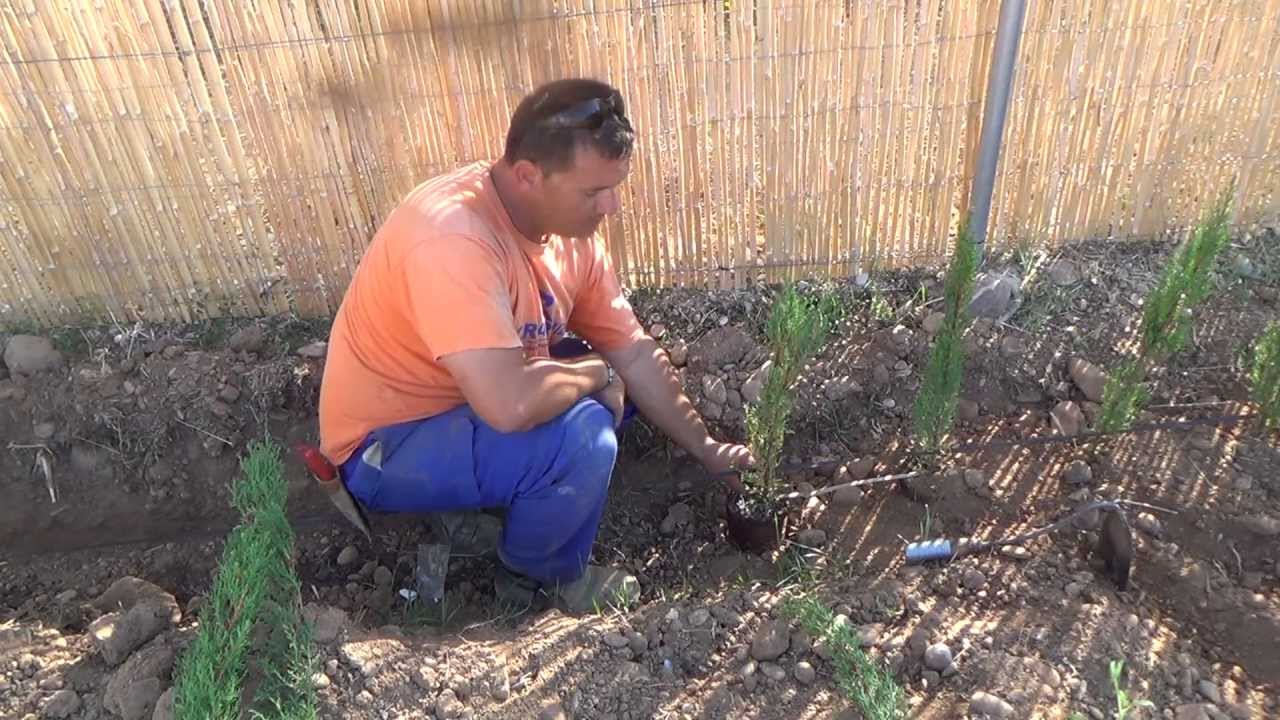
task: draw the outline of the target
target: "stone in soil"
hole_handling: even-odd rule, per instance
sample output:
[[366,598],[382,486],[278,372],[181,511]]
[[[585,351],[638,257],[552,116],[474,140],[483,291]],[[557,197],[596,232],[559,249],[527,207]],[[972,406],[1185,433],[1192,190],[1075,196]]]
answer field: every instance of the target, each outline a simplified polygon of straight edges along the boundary
[[1067,437],[1078,435],[1084,427],[1085,420],[1082,411],[1074,401],[1065,401],[1057,404],[1051,412],[1051,421],[1056,432]]
[[985,715],[995,718],[1007,718],[1012,716],[1014,709],[1008,702],[997,696],[980,691],[973,694],[970,701],[970,712],[979,715]]
[[160,634],[176,626],[181,618],[181,612],[175,597],[151,583],[134,577],[126,577],[119,580],[93,602],[93,606],[102,611],[117,609],[98,618],[89,627],[89,633],[107,664],[113,666],[120,664],[134,651]]
[[358,549],[353,545],[348,545],[341,550],[337,558],[337,562],[338,566],[343,567],[351,566],[357,562],[359,557]]
[[374,639],[345,642],[339,647],[338,655],[346,665],[354,669],[367,679],[377,674],[387,663],[396,661],[407,654],[406,646],[399,640],[392,638]]
[[134,654],[114,673],[107,685],[104,697],[104,707],[125,720],[151,720],[157,703],[168,683],[175,661],[174,649],[162,642],[158,641]]
[[1091,467],[1085,462],[1081,460],[1074,460],[1066,466],[1063,472],[1063,480],[1069,485],[1077,486],[1091,484],[1093,477],[1093,472]]
[[1213,706],[1203,703],[1193,703],[1180,705],[1174,708],[1173,715],[1174,720],[1213,720],[1209,710]]
[[712,403],[722,406],[727,403],[727,390],[724,382],[720,377],[713,375],[705,375],[702,379],[702,384],[703,396]]
[[1068,364],[1068,371],[1072,380],[1088,400],[1097,403],[1101,402],[1107,380],[1107,376],[1102,370],[1085,359],[1076,357],[1070,360]]
[[859,504],[862,500],[864,496],[864,491],[858,487],[846,487],[835,491],[831,496],[834,504],[840,506],[851,506]]
[[1020,301],[1020,279],[1012,273],[990,273],[984,272],[979,275],[975,282],[973,294],[968,306],[970,316],[976,318],[989,318],[995,320],[1007,319],[1016,309]]
[[968,589],[972,591],[977,591],[982,589],[987,584],[987,578],[983,573],[976,569],[971,568],[965,571],[962,581],[963,585]]
[[437,696],[434,706],[436,716],[442,720],[455,720],[463,715],[464,705],[459,701],[455,693],[452,689],[445,689]]
[[1208,680],[1201,680],[1198,685],[1197,689],[1200,695],[1214,704],[1221,704],[1222,701],[1220,692],[1217,686],[1212,682]]
[[327,343],[324,341],[316,341],[299,348],[295,353],[299,356],[310,359],[322,359],[326,357],[327,351]]
[[922,323],[922,327],[928,335],[935,335],[941,328],[945,320],[945,313],[935,311],[926,316]]
[[58,369],[64,365],[64,359],[61,352],[55,349],[50,340],[42,337],[26,335],[15,335],[6,343],[3,355],[5,365],[11,373],[29,375]]
[[957,416],[961,421],[970,422],[977,420],[980,415],[980,406],[976,402],[961,397],[957,402],[956,410]]
[[504,702],[510,698],[511,693],[509,673],[505,664],[501,664],[495,671],[490,680],[490,694],[493,699],[500,703]]
[[612,631],[604,634],[602,638],[603,643],[609,647],[615,649],[621,649],[629,646],[629,639],[617,631]]
[[797,681],[804,685],[811,685],[816,679],[816,672],[812,665],[805,661],[801,661],[796,664],[794,671],[794,675]]
[[808,547],[819,548],[826,544],[827,538],[825,531],[817,528],[808,528],[797,533],[796,538],[797,543]]
[[155,710],[151,720],[174,720],[175,716],[173,695],[175,690],[171,687],[164,692],[156,702]]
[[892,375],[890,370],[885,364],[881,363],[876,365],[873,370],[872,375],[873,381],[876,386],[882,387],[888,384],[892,379]]
[[263,328],[257,325],[252,325],[241,329],[232,336],[229,342],[229,348],[235,352],[242,352],[259,353],[266,345],[266,334]]
[[313,641],[322,645],[327,645],[337,640],[342,631],[348,627],[350,623],[348,613],[340,608],[313,604],[308,604],[303,607],[303,616],[311,624]]
[[760,665],[760,672],[768,679],[775,682],[780,682],[786,678],[786,673],[781,666],[772,662],[762,662]]
[[669,358],[673,366],[679,368],[686,365],[688,358],[688,347],[684,340],[676,340],[668,351]]
[[666,515],[660,525],[660,532],[666,535],[674,534],[678,529],[688,525],[692,519],[693,515],[691,507],[684,503],[676,503],[670,507]]
[[1280,519],[1266,515],[1260,514],[1256,514],[1247,516],[1241,519],[1241,523],[1245,528],[1254,533],[1267,537],[1272,537],[1280,534]]
[[924,652],[923,657],[925,666],[933,670],[940,672],[950,667],[953,659],[951,649],[945,643],[935,643],[927,647]]
[[1001,354],[1008,357],[1023,355],[1028,351],[1028,346],[1026,342],[1022,337],[1015,335],[1007,335],[1001,342]]
[[537,720],[568,720],[568,717],[563,708],[560,704],[554,703],[543,708],[537,716]]
[[751,657],[758,661],[770,661],[779,657],[788,650],[790,639],[790,633],[787,623],[780,621],[773,621],[762,624],[752,640],[750,651]]
[[1060,287],[1068,286],[1079,282],[1080,278],[1080,274],[1075,265],[1071,260],[1065,259],[1058,259],[1048,270],[1050,278],[1054,284]]
[[60,720],[73,717],[81,708],[81,701],[79,695],[72,689],[63,689],[54,693],[45,704],[40,717]]
[[853,393],[861,391],[860,385],[847,376],[840,376],[826,381],[823,385],[823,392],[825,397],[832,402],[837,402],[846,398]]
[[390,586],[394,580],[394,576],[391,570],[384,566],[378,566],[374,572],[373,576],[375,584],[380,587]]
[[1147,512],[1138,514],[1135,520],[1136,526],[1144,532],[1154,537],[1160,537],[1163,532],[1162,522],[1152,514]]
[[699,338],[689,350],[689,363],[697,370],[704,370],[739,364],[758,349],[757,343],[741,328],[729,326],[723,326],[712,330]]

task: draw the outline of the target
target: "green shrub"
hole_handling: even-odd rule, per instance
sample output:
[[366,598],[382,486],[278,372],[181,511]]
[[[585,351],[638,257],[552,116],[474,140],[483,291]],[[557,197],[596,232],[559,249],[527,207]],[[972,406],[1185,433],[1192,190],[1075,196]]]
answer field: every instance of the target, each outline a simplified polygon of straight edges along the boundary
[[978,255],[967,228],[963,226],[957,236],[953,256],[944,281],[944,321],[936,336],[914,409],[913,427],[917,450],[927,453],[936,453],[953,425],[956,407],[963,380],[965,361],[964,334],[971,322],[967,309],[972,293],[977,269]]
[[1274,430],[1280,430],[1280,321],[1273,321],[1268,326],[1258,341],[1254,351],[1253,366],[1250,375],[1252,399],[1259,405],[1265,427]]
[[790,391],[807,362],[819,352],[829,333],[832,318],[837,314],[837,298],[828,294],[816,300],[803,297],[791,286],[785,286],[773,306],[765,330],[767,345],[771,355],[771,364],[762,387],[760,398],[747,409],[748,440],[756,459],[756,468],[746,475],[747,485],[767,496],[772,496],[776,490],[777,479],[791,406]]
[[[241,701],[246,679],[251,667],[265,675],[249,709],[250,715],[291,720],[313,720],[316,716],[314,692],[309,680],[315,665],[310,646],[310,632],[301,615],[299,582],[293,567],[293,535],[285,514],[286,488],[278,450],[272,443],[254,443],[242,465],[242,475],[233,489],[233,503],[243,519],[227,539],[206,610],[202,613],[199,631],[179,662],[174,685],[175,718],[184,719],[237,720],[243,716]],[[255,657],[254,630],[261,625],[271,629],[268,640]]]

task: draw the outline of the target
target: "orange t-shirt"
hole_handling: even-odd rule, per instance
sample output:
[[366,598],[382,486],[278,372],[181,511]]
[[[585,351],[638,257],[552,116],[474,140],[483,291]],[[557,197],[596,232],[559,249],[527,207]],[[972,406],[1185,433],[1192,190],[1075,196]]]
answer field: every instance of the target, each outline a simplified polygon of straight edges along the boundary
[[570,330],[601,350],[615,349],[644,334],[620,288],[601,239],[550,238],[544,245],[530,241],[515,228],[493,185],[486,163],[480,162],[427,181],[413,190],[377,231],[355,273],[333,323],[320,395],[319,415],[321,450],[333,463],[343,463],[374,428],[432,416],[466,403],[457,385],[438,359],[444,355],[472,349],[523,347],[527,358],[548,357],[548,346]]

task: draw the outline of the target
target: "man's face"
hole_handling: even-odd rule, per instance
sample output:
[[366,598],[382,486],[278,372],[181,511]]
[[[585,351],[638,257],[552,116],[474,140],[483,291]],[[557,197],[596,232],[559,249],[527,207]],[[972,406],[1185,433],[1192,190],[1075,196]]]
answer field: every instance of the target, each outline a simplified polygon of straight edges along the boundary
[[568,168],[543,177],[538,205],[541,224],[545,232],[565,237],[583,238],[592,236],[599,228],[605,217],[617,211],[620,207],[618,188],[628,175],[630,166],[629,155],[611,161],[589,146],[580,146],[575,149],[574,163]]

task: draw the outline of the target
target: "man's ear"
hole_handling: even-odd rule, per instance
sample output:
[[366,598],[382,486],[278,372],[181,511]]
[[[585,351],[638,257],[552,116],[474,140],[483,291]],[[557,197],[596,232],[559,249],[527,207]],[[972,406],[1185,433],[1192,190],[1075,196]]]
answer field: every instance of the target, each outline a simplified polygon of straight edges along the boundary
[[532,162],[526,159],[520,159],[512,166],[512,173],[521,189],[525,191],[531,191],[539,188],[543,180],[543,174],[540,168]]

